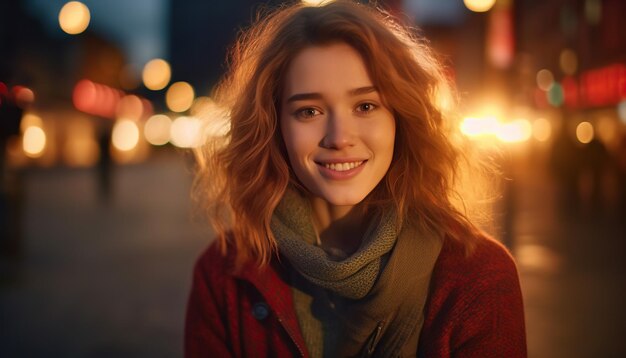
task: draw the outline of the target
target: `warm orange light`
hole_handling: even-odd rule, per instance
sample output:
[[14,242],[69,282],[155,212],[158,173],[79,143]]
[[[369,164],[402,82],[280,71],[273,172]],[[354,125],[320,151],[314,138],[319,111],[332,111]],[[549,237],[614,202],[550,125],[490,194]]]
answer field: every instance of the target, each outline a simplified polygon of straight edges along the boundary
[[215,106],[215,102],[209,97],[201,96],[194,99],[193,103],[190,109],[190,114],[193,116],[202,116],[207,113],[211,111]]
[[435,94],[435,102],[437,106],[440,111],[445,112],[452,110],[454,106],[454,99],[449,87],[438,87]]
[[112,134],[112,143],[115,148],[121,151],[129,151],[134,149],[138,145],[139,137],[139,130],[136,123],[134,121],[126,119],[118,120],[114,126]]
[[167,116],[162,114],[158,114],[149,118],[146,122],[144,126],[144,136],[149,143],[153,145],[163,145],[169,142],[170,138],[170,132],[172,123],[171,119]]
[[153,90],[160,90],[166,87],[170,81],[171,77],[171,69],[169,63],[162,59],[154,59],[145,64],[142,74],[142,77],[144,84],[148,89]]
[[462,133],[466,135],[471,137],[475,137],[485,135],[490,135],[495,134],[499,126],[499,122],[495,116],[489,116],[487,117],[468,117],[464,118],[460,125],[460,129]]
[[563,262],[561,257],[549,248],[539,245],[527,244],[516,246],[515,253],[516,261],[522,269],[543,272],[556,273],[561,270]]
[[579,123],[577,127],[576,128],[576,136],[579,142],[586,144],[592,141],[594,137],[594,129],[591,123],[585,121],[580,123]]
[[500,124],[496,132],[496,137],[501,141],[507,143],[514,143],[527,141],[531,137],[532,133],[532,126],[527,120],[523,119],[519,119],[509,122]]
[[321,5],[325,3],[331,2],[333,0],[302,0],[302,4],[303,3],[310,6],[317,6]]
[[539,70],[536,76],[536,81],[539,88],[544,91],[548,91],[553,86],[554,82],[554,78],[553,73],[546,69]]
[[183,112],[189,109],[193,103],[194,97],[195,96],[193,88],[189,83],[185,82],[176,82],[169,87],[166,94],[166,102],[167,106],[171,111],[178,112]]
[[497,1],[495,0],[464,0],[464,3],[466,7],[470,10],[474,12],[485,12],[491,9],[495,3]]
[[569,75],[573,75],[576,73],[578,65],[578,59],[576,53],[570,49],[565,49],[560,52],[559,61],[560,67],[564,74]]
[[102,84],[95,83],[86,79],[81,80],[75,85],[73,93],[73,102],[75,107],[82,112],[109,118],[114,118],[118,103],[123,95],[123,92]]
[[77,1],[70,1],[63,6],[58,17],[60,26],[63,31],[69,34],[74,35],[82,33],[88,27],[90,20],[90,13],[88,7],[82,3]]
[[41,157],[45,148],[46,144],[46,137],[45,133],[41,127],[33,126],[27,127],[24,133],[22,142],[24,153],[28,156],[32,158],[36,158]]
[[116,114],[118,118],[124,118],[129,119],[138,120],[142,117],[144,108],[143,104],[140,98],[135,95],[128,95],[121,98],[121,99],[117,104]]
[[204,139],[202,133],[202,123],[198,118],[181,116],[175,119],[172,124],[170,132],[172,145],[173,144],[178,147],[185,148],[191,148],[200,146]]
[[552,130],[551,126],[549,121],[544,118],[537,118],[533,123],[532,128],[532,132],[535,139],[541,142],[545,142],[550,138]]
[[23,133],[30,127],[34,127],[32,126],[43,128],[43,122],[40,116],[30,113],[25,113],[22,117],[20,124],[20,128],[22,133]]

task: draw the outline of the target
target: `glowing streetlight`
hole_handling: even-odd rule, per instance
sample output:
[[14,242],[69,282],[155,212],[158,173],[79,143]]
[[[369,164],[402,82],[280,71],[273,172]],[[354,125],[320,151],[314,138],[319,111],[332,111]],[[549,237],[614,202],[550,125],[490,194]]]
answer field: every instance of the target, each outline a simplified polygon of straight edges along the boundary
[[185,82],[176,82],[170,86],[166,94],[166,101],[167,107],[171,110],[175,112],[183,112],[187,110],[192,106],[195,96],[194,89],[189,83]]
[[139,130],[135,122],[131,120],[126,119],[118,120],[114,126],[112,133],[112,143],[114,147],[121,151],[129,151],[133,149],[138,145],[139,137]]
[[592,141],[594,137],[594,129],[591,123],[585,121],[580,123],[579,123],[577,127],[576,128],[576,136],[579,142],[585,144],[586,144]]
[[491,9],[495,3],[497,1],[495,0],[464,0],[464,3],[466,7],[470,10],[474,12],[485,12]]
[[171,68],[168,62],[162,59],[154,59],[145,64],[142,74],[142,79],[147,89],[154,90],[160,90],[166,87],[170,81],[171,77]]
[[171,119],[167,116],[162,114],[158,114],[149,118],[146,122],[144,126],[144,136],[149,143],[153,145],[163,145],[169,142],[170,138],[170,131],[172,123]]
[[45,148],[46,144],[46,137],[45,133],[42,128],[35,126],[31,126],[25,129],[23,136],[22,143],[24,152],[28,157],[35,158],[41,157]]
[[86,5],[78,1],[70,1],[63,6],[58,17],[61,29],[65,32],[72,35],[80,34],[86,30],[90,21],[90,11]]

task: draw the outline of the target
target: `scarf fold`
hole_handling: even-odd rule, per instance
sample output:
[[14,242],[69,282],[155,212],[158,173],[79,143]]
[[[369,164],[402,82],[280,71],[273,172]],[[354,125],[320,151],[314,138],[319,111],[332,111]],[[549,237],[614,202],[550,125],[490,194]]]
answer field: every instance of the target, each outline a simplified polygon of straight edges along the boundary
[[[311,210],[309,201],[294,190],[288,189],[273,215],[271,225],[281,253],[303,279],[304,286],[294,287],[294,298],[297,314],[302,327],[323,332],[302,332],[308,347],[317,352],[323,351],[325,356],[372,357],[385,356],[414,356],[417,351],[419,335],[424,319],[423,311],[427,296],[431,273],[442,246],[442,238],[437,234],[404,227],[400,231],[396,226],[396,213],[392,210],[384,210],[377,220],[372,221],[357,251],[344,260],[338,261],[316,245],[316,234],[311,221]],[[298,309],[299,302],[306,304],[309,309]]]
[[370,225],[359,249],[352,255],[343,261],[337,261],[320,247],[315,246],[316,234],[311,221],[311,211],[309,202],[294,191],[288,190],[274,213],[271,223],[271,227],[278,243],[279,250],[288,258],[293,266],[308,280],[341,296],[352,299],[362,298],[371,290],[380,271],[382,257],[389,252],[395,243],[397,235],[396,229],[394,224],[395,216],[392,211],[388,211],[379,225]]

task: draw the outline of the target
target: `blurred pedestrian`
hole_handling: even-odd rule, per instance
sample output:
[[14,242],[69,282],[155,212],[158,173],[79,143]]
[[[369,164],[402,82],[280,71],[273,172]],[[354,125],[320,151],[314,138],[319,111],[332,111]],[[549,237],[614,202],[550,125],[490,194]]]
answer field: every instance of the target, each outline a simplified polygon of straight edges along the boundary
[[113,190],[113,173],[114,167],[111,155],[111,148],[112,130],[113,126],[111,120],[103,118],[97,118],[98,128],[97,132],[98,144],[100,155],[97,167],[98,187],[98,193],[101,202],[107,204],[112,200]]
[[6,149],[10,138],[20,135],[20,122],[24,111],[17,104],[14,97],[8,90],[4,83],[0,82],[0,256],[4,255],[14,257],[19,255],[21,248],[21,217],[23,196],[21,174],[14,171],[10,171],[6,162]]
[[573,214],[577,214],[580,206],[580,199],[578,183],[581,171],[578,159],[581,155],[581,149],[576,143],[568,131],[565,125],[556,134],[554,142],[551,149],[550,158],[550,168],[556,182],[557,183],[558,199],[561,206],[561,211],[569,215]]
[[434,357],[526,357],[523,305],[515,264],[506,249],[478,230],[452,202],[455,175],[460,155],[450,141],[444,116],[435,105],[435,93],[447,82],[424,40],[398,25],[382,11],[347,1],[335,1],[315,8],[299,4],[283,8],[259,20],[234,46],[228,74],[214,96],[230,113],[230,130],[225,138],[212,140],[199,154],[199,169],[196,187],[199,198],[205,202],[218,237],[196,264],[186,320],[185,347],[186,357],[287,357],[405,356]]

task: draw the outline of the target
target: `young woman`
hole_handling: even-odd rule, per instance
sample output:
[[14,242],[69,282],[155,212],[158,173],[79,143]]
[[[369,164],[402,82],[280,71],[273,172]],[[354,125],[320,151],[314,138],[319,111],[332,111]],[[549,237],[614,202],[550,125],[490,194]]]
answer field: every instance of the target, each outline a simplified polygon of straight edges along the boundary
[[475,228],[452,202],[459,155],[450,140],[445,119],[435,104],[436,92],[446,85],[440,68],[426,45],[379,10],[345,1],[336,1],[316,8],[298,4],[283,8],[263,18],[242,36],[232,51],[229,74],[216,91],[216,100],[229,111],[230,128],[225,138],[214,138],[199,154],[199,169],[196,185],[200,199],[206,203],[218,237],[196,264],[187,313],[185,347],[186,357],[401,357],[522,357],[526,356],[523,306],[515,264],[505,249]]

